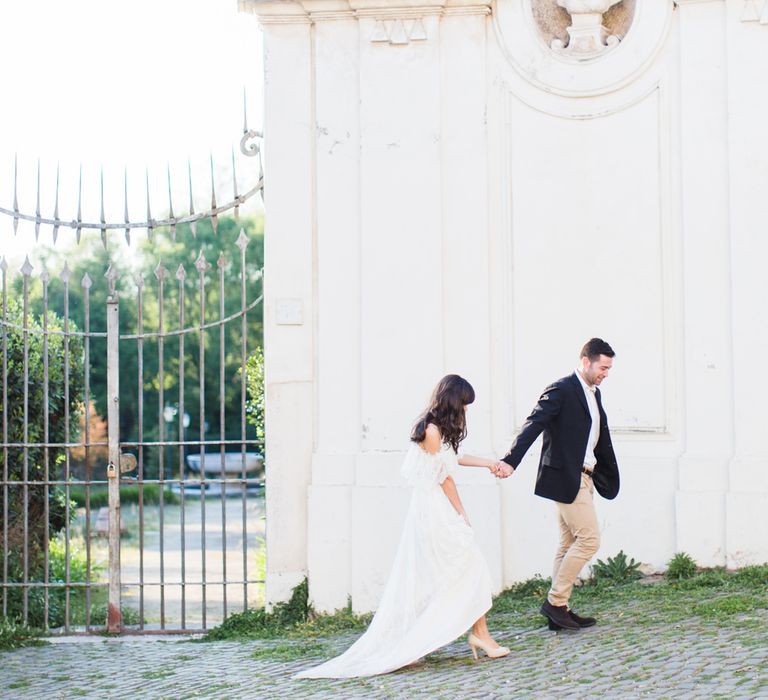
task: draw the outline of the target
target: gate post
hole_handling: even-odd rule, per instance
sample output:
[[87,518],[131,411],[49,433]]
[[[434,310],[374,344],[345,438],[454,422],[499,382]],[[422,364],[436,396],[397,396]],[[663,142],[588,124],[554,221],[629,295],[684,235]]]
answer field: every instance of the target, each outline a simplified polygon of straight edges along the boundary
[[109,577],[107,631],[113,633],[119,633],[122,627],[120,573],[120,533],[121,527],[120,504],[120,446],[119,423],[119,310],[118,297],[114,287],[114,281],[110,279],[111,293],[107,298],[107,360],[108,442],[109,462],[107,467],[109,520],[108,531],[109,557]]

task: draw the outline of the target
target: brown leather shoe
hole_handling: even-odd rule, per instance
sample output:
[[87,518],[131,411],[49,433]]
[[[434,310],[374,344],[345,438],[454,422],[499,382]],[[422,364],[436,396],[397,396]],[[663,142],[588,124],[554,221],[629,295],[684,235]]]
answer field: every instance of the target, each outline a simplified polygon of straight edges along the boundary
[[577,630],[581,627],[570,615],[567,606],[553,606],[547,599],[542,605],[539,612],[546,617],[553,624],[565,629]]
[[568,610],[569,614],[574,621],[582,628],[590,627],[595,625],[597,621],[594,617],[583,617],[578,615],[571,609]]
[[[589,617],[582,617],[578,615],[570,609],[568,612],[572,619],[578,624],[580,628],[590,627],[596,624],[596,619]],[[548,628],[553,631],[556,631],[562,629],[562,627],[548,619]]]

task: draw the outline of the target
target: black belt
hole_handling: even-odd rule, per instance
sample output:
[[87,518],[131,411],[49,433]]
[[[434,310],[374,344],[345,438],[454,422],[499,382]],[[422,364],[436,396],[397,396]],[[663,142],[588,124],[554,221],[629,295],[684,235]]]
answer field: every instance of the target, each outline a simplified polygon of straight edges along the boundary
[[593,478],[594,470],[590,470],[583,466],[582,468],[582,472],[585,474]]

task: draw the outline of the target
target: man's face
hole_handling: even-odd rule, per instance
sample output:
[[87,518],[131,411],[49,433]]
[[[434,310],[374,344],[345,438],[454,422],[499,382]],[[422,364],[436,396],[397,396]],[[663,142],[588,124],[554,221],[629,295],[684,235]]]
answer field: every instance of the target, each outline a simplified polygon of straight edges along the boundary
[[588,357],[581,358],[582,373],[586,381],[591,385],[595,385],[599,386],[608,375],[613,363],[613,358],[601,354],[597,360],[591,363]]

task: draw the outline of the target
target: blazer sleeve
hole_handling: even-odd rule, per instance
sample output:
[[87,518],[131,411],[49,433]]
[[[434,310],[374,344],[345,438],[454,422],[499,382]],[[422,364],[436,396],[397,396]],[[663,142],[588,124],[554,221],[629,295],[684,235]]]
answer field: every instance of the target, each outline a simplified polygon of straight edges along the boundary
[[518,466],[527,451],[540,434],[560,412],[563,400],[563,388],[556,383],[546,388],[537,403],[532,412],[526,420],[512,444],[508,453],[502,460],[514,468]]

